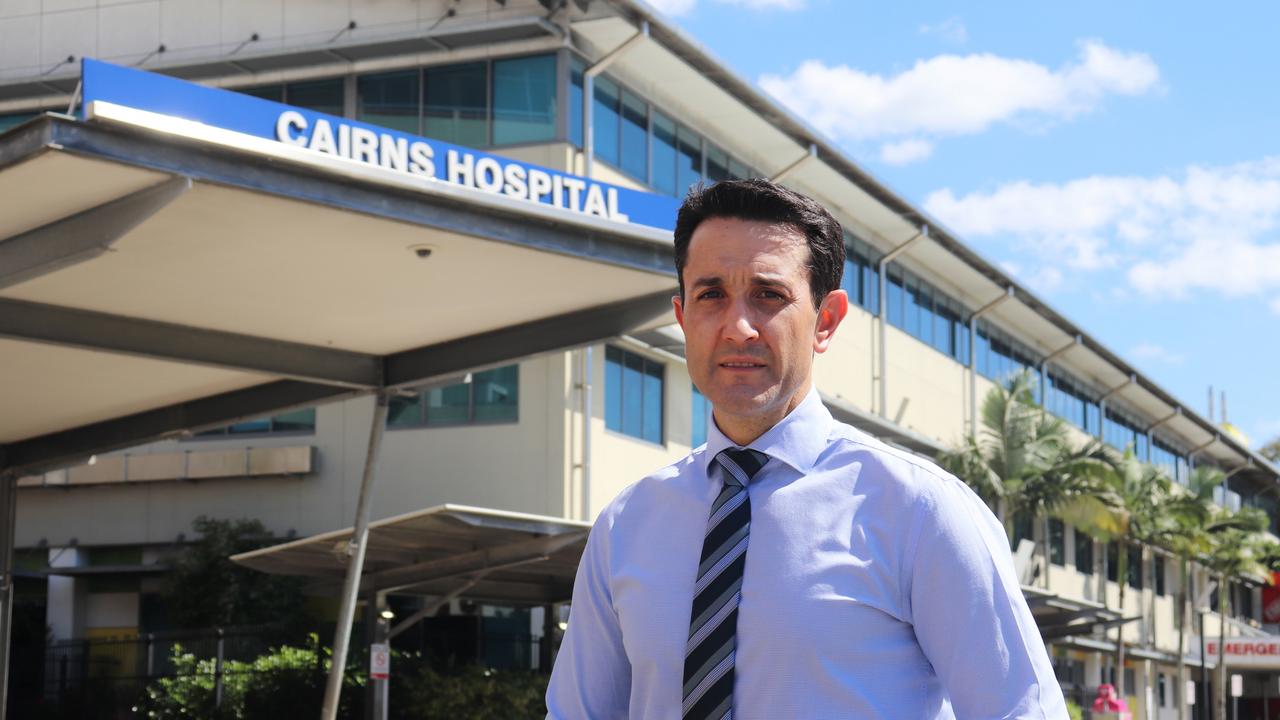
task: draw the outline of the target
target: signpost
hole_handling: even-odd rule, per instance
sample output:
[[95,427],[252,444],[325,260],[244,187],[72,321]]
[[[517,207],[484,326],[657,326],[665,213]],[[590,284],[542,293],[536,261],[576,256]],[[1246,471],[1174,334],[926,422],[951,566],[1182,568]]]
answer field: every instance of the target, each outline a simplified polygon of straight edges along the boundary
[[370,662],[369,677],[378,680],[387,680],[389,677],[390,665],[390,649],[388,644],[384,643],[375,643],[370,646]]

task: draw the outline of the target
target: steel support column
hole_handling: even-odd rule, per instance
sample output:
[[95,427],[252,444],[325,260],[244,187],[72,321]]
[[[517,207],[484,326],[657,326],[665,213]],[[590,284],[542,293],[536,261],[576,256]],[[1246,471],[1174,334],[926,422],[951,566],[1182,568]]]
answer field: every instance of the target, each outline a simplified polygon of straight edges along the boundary
[[1039,385],[1038,392],[1040,405],[1044,408],[1046,397],[1047,375],[1048,365],[1068,351],[1082,344],[1082,335],[1076,335],[1071,342],[1052,352],[1041,360],[1039,367]]
[[388,392],[379,392],[375,397],[375,404],[363,475],[359,493],[354,531],[346,549],[349,558],[333,644],[332,663],[328,676],[321,716],[322,720],[336,720],[350,639],[367,546],[371,496],[381,442],[385,429],[389,398]]
[[977,323],[980,318],[1014,296],[1015,292],[1012,286],[1006,288],[1003,294],[987,303],[972,314],[969,319],[969,361],[968,365],[969,385],[969,399],[970,417],[969,428],[970,436],[976,438],[977,434],[977,406],[976,381],[977,377],[976,360]]
[[886,272],[888,264],[907,250],[910,246],[929,235],[929,227],[925,224],[914,236],[894,248],[880,259],[877,270],[878,275],[879,341],[879,361],[878,365],[879,381],[879,414],[887,419],[887,353],[886,349],[887,323],[887,277]]
[[1126,388],[1136,383],[1136,374],[1131,374],[1127,380],[1107,391],[1099,400],[1099,426],[1097,436],[1099,440],[1105,441],[1106,414],[1106,406],[1109,399]]
[[13,570],[16,515],[17,485],[17,478],[5,473],[0,473],[0,720],[4,720],[8,701],[7,686],[10,664],[10,642],[12,634],[12,606],[15,595]]
[[184,177],[177,177],[17,235],[0,241],[0,289],[90,259],[107,252],[115,242],[191,188],[191,179]]

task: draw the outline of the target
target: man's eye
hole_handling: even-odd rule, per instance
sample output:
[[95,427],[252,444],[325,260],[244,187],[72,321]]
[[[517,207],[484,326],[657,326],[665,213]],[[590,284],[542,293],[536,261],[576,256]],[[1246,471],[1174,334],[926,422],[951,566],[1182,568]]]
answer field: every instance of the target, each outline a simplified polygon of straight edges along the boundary
[[760,291],[760,296],[769,299],[782,299],[783,295],[779,292],[773,290],[769,290],[765,289]]
[[698,296],[699,299],[714,299],[722,297],[724,295],[718,290],[707,290]]

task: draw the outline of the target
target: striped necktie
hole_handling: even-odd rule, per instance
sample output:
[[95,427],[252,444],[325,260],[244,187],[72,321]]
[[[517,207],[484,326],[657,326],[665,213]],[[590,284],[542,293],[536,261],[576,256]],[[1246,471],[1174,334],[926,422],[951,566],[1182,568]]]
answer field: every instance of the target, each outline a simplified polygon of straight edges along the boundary
[[697,575],[691,613],[690,631],[684,664],[682,714],[685,719],[727,720],[732,717],[736,627],[751,515],[747,485],[768,460],[768,455],[752,450],[731,448],[721,452],[714,458],[721,468],[725,485],[712,505]]

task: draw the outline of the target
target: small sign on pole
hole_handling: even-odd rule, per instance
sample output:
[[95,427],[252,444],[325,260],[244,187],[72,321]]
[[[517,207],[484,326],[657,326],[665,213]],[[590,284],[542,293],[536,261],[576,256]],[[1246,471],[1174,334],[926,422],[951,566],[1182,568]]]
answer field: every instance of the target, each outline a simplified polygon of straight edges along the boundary
[[1239,697],[1243,696],[1243,675],[1239,674],[1232,674],[1231,679],[1231,691],[1232,697]]
[[370,645],[370,669],[369,674],[372,679],[385,680],[389,678],[390,662],[390,654],[389,645],[384,643]]
[[1196,704],[1197,691],[1195,681],[1191,680],[1187,680],[1186,683],[1185,692],[1186,704],[1191,706]]

